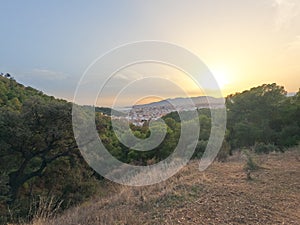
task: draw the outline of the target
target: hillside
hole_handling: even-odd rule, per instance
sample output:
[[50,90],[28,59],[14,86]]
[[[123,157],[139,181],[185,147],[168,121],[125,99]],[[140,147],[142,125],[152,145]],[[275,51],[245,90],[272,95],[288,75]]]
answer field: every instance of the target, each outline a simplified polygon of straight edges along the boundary
[[[197,96],[199,97],[183,98],[176,98],[161,100],[161,101],[138,105],[132,106],[135,108],[143,108],[168,107],[171,105],[178,107],[182,107],[189,108],[196,106],[198,108],[220,107],[220,106],[224,105],[224,99],[220,98],[216,98],[208,96]],[[213,104],[210,107],[209,103]]]
[[72,104],[46,95],[41,92],[30,87],[26,87],[11,78],[0,76],[0,224],[5,224],[9,222],[21,220],[30,220],[33,214],[32,208],[38,207],[40,199],[52,197],[54,203],[60,205],[61,209],[65,209],[73,205],[82,202],[97,192],[99,185],[99,181],[83,159],[78,149],[73,135],[71,115],[72,109]]
[[[0,76],[0,224],[23,223],[50,217],[58,217],[45,224],[149,224],[224,223],[282,223],[295,224],[299,222],[297,202],[299,202],[299,151],[288,152],[288,148],[298,145],[300,140],[300,89],[295,96],[287,97],[284,87],[273,84],[265,84],[240,93],[229,95],[226,99],[228,121],[226,134],[216,162],[204,173],[198,172],[196,161],[191,162],[189,166],[167,181],[153,186],[138,188],[123,187],[112,183],[91,169],[80,153],[74,137],[72,123],[72,103],[57,99],[32,88],[23,86],[10,77]],[[150,151],[136,151],[134,143],[128,146],[123,145],[115,134],[109,116],[110,108],[97,108],[102,113],[96,113],[95,122],[99,137],[109,152],[118,160],[136,166],[144,166],[154,164],[165,159],[174,151],[180,137],[182,125],[175,112],[163,117],[167,126],[166,137],[158,146]],[[201,128],[193,158],[194,160],[201,158],[208,142],[211,130],[211,116],[208,109],[201,109],[198,114]],[[250,153],[259,161],[258,171],[250,173],[253,179],[246,179],[249,175],[244,171],[245,159],[239,156],[240,149],[251,149]],[[137,138],[146,139],[151,134],[148,125],[140,127],[131,124],[123,135],[124,140],[131,140],[129,132],[133,132]],[[191,120],[184,124],[191,126],[199,122]],[[160,132],[162,124],[156,124],[155,129]],[[187,138],[186,144],[196,141]],[[37,225],[43,223],[38,220]]]
[[215,162],[204,172],[198,172],[198,161],[193,161],[179,173],[165,182],[152,186],[136,188],[111,185],[112,192],[106,197],[102,198],[98,197],[78,207],[71,209],[54,219],[36,218],[32,225],[50,225],[59,224],[70,225],[131,224],[180,224],[300,224],[300,197],[299,193],[300,187],[300,148],[284,153],[272,153],[268,155],[263,155],[255,158],[259,163],[260,169],[252,173],[252,180],[248,180],[244,168],[246,161],[244,155],[237,152],[224,163]]
[[127,116],[127,114],[123,112],[119,111],[106,107],[95,107],[95,112],[98,112],[104,114],[102,115],[112,116],[110,115],[119,116],[121,117],[122,115],[123,117]]
[[34,96],[37,96],[42,98],[47,101],[56,99],[54,97],[45,95],[44,93],[31,87],[27,87],[17,82],[12,78],[8,78],[1,76],[0,77],[0,107],[6,107],[19,110],[23,103]]

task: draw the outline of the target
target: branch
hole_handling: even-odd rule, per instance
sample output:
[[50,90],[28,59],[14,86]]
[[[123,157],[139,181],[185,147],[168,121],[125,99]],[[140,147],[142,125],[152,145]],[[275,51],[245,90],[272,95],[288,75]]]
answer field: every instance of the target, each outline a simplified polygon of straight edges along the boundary
[[52,157],[48,159],[47,160],[44,156],[43,159],[43,160],[39,169],[26,175],[21,179],[21,183],[23,183],[32,178],[37,176],[41,176],[44,170],[47,166],[50,163],[61,157],[67,156],[70,153],[67,151],[62,153],[61,153]]

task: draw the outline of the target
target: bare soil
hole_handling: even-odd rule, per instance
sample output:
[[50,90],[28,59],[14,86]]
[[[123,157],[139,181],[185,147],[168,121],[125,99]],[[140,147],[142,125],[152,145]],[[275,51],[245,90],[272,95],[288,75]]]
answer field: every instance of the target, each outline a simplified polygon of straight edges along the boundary
[[273,153],[266,155],[254,156],[259,166],[258,170],[250,173],[251,179],[247,179],[247,173],[244,168],[247,161],[242,153],[237,153],[223,163],[215,162],[204,172],[198,171],[198,161],[193,161],[177,174],[168,180],[159,184],[141,188],[118,186],[114,184],[109,185],[113,193],[104,198],[96,198],[78,207],[71,209],[54,219],[48,219],[38,218],[33,224],[38,225],[63,224],[69,225],[120,224],[219,224],[300,224],[300,151],[296,149],[283,153]]

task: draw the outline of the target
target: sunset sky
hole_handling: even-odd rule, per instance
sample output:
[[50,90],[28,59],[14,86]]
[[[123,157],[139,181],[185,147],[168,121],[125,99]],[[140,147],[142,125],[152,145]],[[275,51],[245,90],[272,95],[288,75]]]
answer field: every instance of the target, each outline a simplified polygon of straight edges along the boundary
[[[118,46],[132,42],[146,40],[159,40],[172,43],[187,49],[197,55],[209,68],[216,78],[222,90],[223,96],[266,83],[277,83],[284,86],[288,92],[296,92],[300,87],[300,0],[294,0],[190,0],[186,1],[172,0],[163,0],[141,1],[137,0],[115,1],[63,1],[59,0],[47,1],[30,0],[26,1],[0,1],[0,26],[1,30],[0,41],[0,72],[10,72],[18,82],[37,88],[48,94],[61,98],[72,100],[78,81],[88,66],[98,57]],[[196,87],[178,77],[176,82],[193,95],[197,95]],[[164,77],[172,76],[177,73],[172,68],[159,70],[155,68],[156,73]],[[134,68],[132,73],[142,73],[149,69]],[[130,74],[124,78],[125,73],[121,73],[124,79],[136,79]],[[166,96],[176,96],[180,93],[170,92]],[[126,104],[126,99],[122,99],[122,104]],[[123,87],[120,82],[117,88]]]

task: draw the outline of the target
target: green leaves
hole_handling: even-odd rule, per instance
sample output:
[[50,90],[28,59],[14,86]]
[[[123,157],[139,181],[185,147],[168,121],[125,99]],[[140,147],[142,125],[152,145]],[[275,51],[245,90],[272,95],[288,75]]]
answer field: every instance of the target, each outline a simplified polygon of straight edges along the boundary
[[228,96],[226,100],[226,104],[228,111],[228,127],[230,131],[230,141],[234,148],[252,146],[258,141],[259,142],[274,144],[282,148],[297,144],[300,139],[299,136],[299,127],[300,123],[297,125],[300,115],[297,111],[298,98],[298,94],[293,97],[287,97],[284,88],[275,84],[264,84],[264,85],[250,89],[251,90]]
[[13,213],[16,218],[28,216],[28,211],[31,198],[50,194],[55,197],[64,201],[63,207],[77,203],[84,200],[94,193],[98,184],[93,172],[85,162],[77,148],[72,129],[71,112],[72,107],[71,103],[44,95],[40,92],[31,88],[26,88],[13,80],[0,77],[0,179],[0,210],[0,223],[5,221],[8,206],[12,209],[19,209]]

